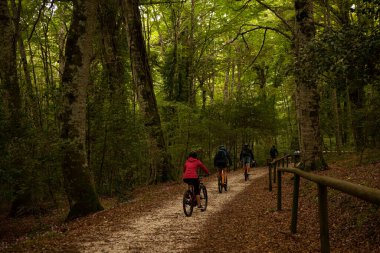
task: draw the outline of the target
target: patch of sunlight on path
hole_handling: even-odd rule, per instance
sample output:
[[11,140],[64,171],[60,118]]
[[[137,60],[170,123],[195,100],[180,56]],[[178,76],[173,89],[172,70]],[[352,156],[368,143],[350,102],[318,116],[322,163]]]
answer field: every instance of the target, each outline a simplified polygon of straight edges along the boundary
[[[183,211],[182,202],[182,195],[173,200],[167,201],[163,207],[147,214],[143,214],[137,219],[129,222],[122,231],[114,232],[101,241],[87,242],[80,246],[82,252],[166,252],[184,252],[192,246],[192,242],[201,237],[200,230],[201,232],[208,218],[223,210],[223,206],[229,202],[249,185],[253,183],[252,179],[261,177],[267,174],[267,170],[263,168],[258,168],[251,171],[250,179],[246,182],[243,175],[242,170],[232,172],[228,174],[228,191],[220,194],[217,189],[217,183],[216,176],[212,175],[205,183],[207,188],[209,198],[206,212],[201,212],[195,208],[191,217],[186,217]],[[184,191],[187,186],[184,185]]]

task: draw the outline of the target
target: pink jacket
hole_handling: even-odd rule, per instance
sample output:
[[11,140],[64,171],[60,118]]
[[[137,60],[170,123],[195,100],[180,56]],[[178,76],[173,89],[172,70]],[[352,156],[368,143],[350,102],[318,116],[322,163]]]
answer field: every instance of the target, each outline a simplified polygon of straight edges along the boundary
[[183,174],[183,179],[190,178],[198,178],[197,169],[200,168],[205,172],[208,174],[209,174],[209,172],[207,168],[205,167],[201,161],[195,158],[189,157],[185,163],[184,165]]

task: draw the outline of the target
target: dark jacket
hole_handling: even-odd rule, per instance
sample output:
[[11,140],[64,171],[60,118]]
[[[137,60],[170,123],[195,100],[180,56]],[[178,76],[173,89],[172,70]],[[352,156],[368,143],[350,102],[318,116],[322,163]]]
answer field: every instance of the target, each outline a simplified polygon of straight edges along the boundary
[[224,148],[220,148],[217,152],[215,156],[214,157],[214,166],[218,168],[225,168],[230,165],[232,164],[232,162],[228,151]]
[[243,160],[244,157],[250,157],[252,161],[253,159],[254,161],[254,156],[252,151],[251,149],[247,147],[243,147],[243,149],[241,151],[240,156],[240,160]]
[[278,153],[277,149],[273,146],[270,151],[270,154],[271,158],[275,158],[278,154]]

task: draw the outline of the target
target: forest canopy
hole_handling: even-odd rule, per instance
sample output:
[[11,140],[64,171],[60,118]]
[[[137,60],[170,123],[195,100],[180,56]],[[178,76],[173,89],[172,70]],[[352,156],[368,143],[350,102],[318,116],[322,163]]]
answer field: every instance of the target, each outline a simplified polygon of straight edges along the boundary
[[118,196],[122,201],[135,186],[179,179],[184,161],[191,150],[197,150],[206,166],[212,168],[212,160],[218,146],[224,143],[233,158],[232,170],[238,168],[240,148],[248,142],[259,166],[266,165],[270,147],[275,144],[282,156],[300,149],[306,169],[320,169],[326,167],[322,151],[362,150],[378,147],[380,139],[379,66],[380,60],[379,13],[380,1],[331,0],[327,1],[293,0],[247,0],[243,1],[207,0],[196,1],[78,0],[67,1],[47,0],[30,1],[0,0],[0,92],[0,196],[2,209],[9,207],[11,216],[42,212],[59,204],[60,200],[67,197],[71,210],[68,219],[103,209],[97,196]]

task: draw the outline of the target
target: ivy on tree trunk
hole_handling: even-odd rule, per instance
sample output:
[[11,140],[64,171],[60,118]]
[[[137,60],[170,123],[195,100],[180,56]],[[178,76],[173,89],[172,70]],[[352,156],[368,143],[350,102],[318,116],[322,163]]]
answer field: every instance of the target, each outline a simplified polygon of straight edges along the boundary
[[311,42],[315,35],[315,30],[313,14],[313,1],[309,0],[295,0],[296,24],[296,28],[294,41],[295,61],[295,76],[296,84],[297,114],[299,126],[299,139],[303,165],[306,170],[324,169],[326,166],[322,153],[322,139],[320,131],[319,118],[319,103],[320,99],[317,88],[317,83],[316,78],[313,74],[312,67],[312,61],[306,56],[302,54],[303,49]]

